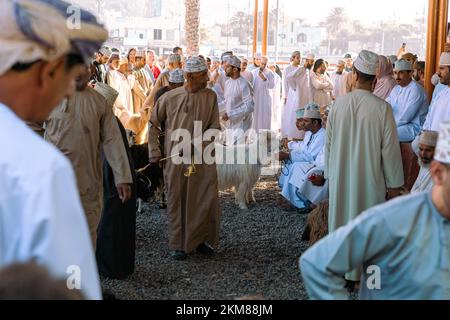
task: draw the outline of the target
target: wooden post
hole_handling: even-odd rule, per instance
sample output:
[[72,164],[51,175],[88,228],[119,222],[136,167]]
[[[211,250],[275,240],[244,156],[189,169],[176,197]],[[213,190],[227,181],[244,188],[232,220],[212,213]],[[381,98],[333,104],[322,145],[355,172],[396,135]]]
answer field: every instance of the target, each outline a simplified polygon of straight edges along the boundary
[[431,99],[434,88],[431,82],[431,78],[437,70],[439,66],[440,55],[444,50],[444,46],[446,42],[449,4],[449,0],[429,0],[428,19],[427,40],[426,61],[425,84],[426,91],[430,99]]
[[265,57],[267,55],[268,43],[268,25],[269,5],[269,0],[264,0],[263,15],[263,25],[262,44],[262,53]]
[[254,18],[253,35],[253,56],[252,54],[253,58],[256,52],[257,52],[258,36],[258,0],[255,0]]

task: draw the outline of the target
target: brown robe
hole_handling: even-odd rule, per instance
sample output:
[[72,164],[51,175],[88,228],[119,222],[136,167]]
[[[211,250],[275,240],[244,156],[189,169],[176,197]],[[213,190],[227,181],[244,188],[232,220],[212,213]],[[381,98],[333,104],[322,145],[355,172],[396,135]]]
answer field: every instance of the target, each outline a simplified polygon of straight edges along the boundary
[[57,107],[52,113],[46,123],[45,139],[54,145],[70,159],[76,174],[78,187],[84,211],[87,217],[93,244],[95,249],[97,236],[97,228],[100,221],[103,202],[103,192],[102,149],[108,162],[113,169],[116,185],[124,183],[132,185],[132,178],[127,156],[119,128],[111,107],[107,105],[106,99],[94,90],[88,86],[84,91],[76,93]]
[[148,81],[145,76],[140,69],[135,69],[133,73],[136,79],[135,84],[132,90],[133,98],[134,114],[139,114],[141,118],[136,118],[134,127],[136,127],[136,143],[139,145],[143,144],[147,142],[148,130],[148,124],[150,114],[148,112],[144,107],[145,105],[145,101],[151,89],[151,85]]
[[[214,247],[218,246],[220,219],[220,210],[219,206],[217,173],[215,165],[196,165],[196,174],[189,177],[184,176],[189,165],[177,165],[168,159],[164,164],[164,175],[167,191],[169,226],[169,245],[171,250],[180,250],[189,253],[196,249],[201,243],[205,242]],[[171,155],[173,148],[178,142],[171,142],[171,133],[175,130],[180,128],[188,130],[192,136],[194,129],[194,121],[201,121],[203,125],[203,133],[209,129],[220,129],[219,114],[216,94],[211,89],[203,89],[196,93],[188,93],[183,86],[165,94],[158,100],[151,118],[152,126],[160,128],[163,122],[165,126],[165,155]],[[161,156],[161,151],[159,147],[157,130],[150,130],[149,137],[149,146],[150,158],[154,159]]]

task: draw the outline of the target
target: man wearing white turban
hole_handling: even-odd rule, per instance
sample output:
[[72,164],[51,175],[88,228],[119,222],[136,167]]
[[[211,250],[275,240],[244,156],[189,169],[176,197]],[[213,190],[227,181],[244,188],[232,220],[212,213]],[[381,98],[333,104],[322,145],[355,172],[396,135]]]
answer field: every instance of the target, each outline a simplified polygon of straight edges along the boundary
[[241,62],[239,58],[235,56],[229,56],[227,67],[225,70],[226,74],[229,78],[225,84],[225,89],[224,93],[225,99],[225,110],[221,115],[225,130],[227,145],[240,144],[244,144],[247,131],[251,129],[252,125],[254,108],[253,91],[250,83],[240,75]]
[[391,92],[389,96],[386,100],[393,108],[394,117],[396,121],[398,134],[400,142],[403,166],[404,172],[405,186],[407,190],[411,190],[419,170],[417,163],[417,159],[414,154],[411,144],[419,134],[427,116],[429,103],[427,96],[423,87],[412,79],[413,67],[407,60],[401,59],[396,62],[394,70],[395,77],[397,84]]
[[33,260],[47,268],[54,277],[66,279],[69,269],[78,274],[82,291],[87,299],[101,299],[101,292],[95,258],[86,220],[77,190],[75,176],[69,161],[55,148],[37,136],[25,125],[24,121],[43,122],[64,97],[74,92],[75,77],[79,74],[83,62],[88,63],[90,58],[108,37],[107,31],[97,23],[96,18],[88,12],[81,11],[79,25],[75,28],[69,28],[68,3],[55,0],[15,0],[17,1],[0,1],[0,149],[5,151],[0,158],[0,192],[2,196],[0,202],[0,267],[13,263]]
[[434,185],[431,191],[399,198],[367,210],[359,217],[322,240],[302,255],[300,259],[300,267],[306,288],[311,299],[346,300],[349,296],[345,286],[344,273],[361,266],[363,270],[359,295],[360,300],[450,300],[449,262],[450,258],[450,245],[449,241],[450,227],[450,123],[444,123],[439,133],[439,138],[434,159],[431,165],[431,174]]
[[[350,93],[336,100],[328,118],[325,163],[325,176],[329,181],[329,230],[332,232],[345,225],[365,210],[384,201],[397,195],[404,182],[399,140],[391,106],[383,100],[373,95],[372,90],[379,63],[378,55],[372,52],[363,50],[355,61],[352,76],[352,82],[357,88]],[[359,273],[347,274],[347,280],[359,281]]]
[[[186,84],[163,95],[156,103],[151,119],[151,127],[160,128],[164,122],[166,132],[164,146],[164,157],[173,157],[163,162],[167,196],[167,207],[169,234],[169,245],[175,260],[185,260],[188,254],[195,250],[210,257],[214,252],[213,248],[218,245],[220,210],[219,206],[217,173],[215,164],[205,164],[203,159],[200,164],[193,165],[191,156],[185,153],[180,157],[176,158],[179,154],[179,129],[189,133],[192,140],[182,142],[191,151],[191,142],[197,139],[203,140],[204,133],[209,129],[215,130],[217,135],[220,131],[220,126],[217,96],[212,90],[206,88],[209,79],[208,74],[208,68],[204,60],[199,57],[192,57],[186,60],[185,69]],[[150,134],[149,139],[149,157],[152,164],[159,165],[162,153],[157,134]],[[213,150],[215,145],[205,142],[203,146]],[[194,130],[199,127],[198,121],[201,123],[201,130]]]
[[411,191],[412,194],[421,192],[430,191],[433,186],[430,170],[430,166],[434,156],[435,148],[437,143],[438,137],[438,132],[430,131],[423,131],[419,138],[419,159],[420,171],[417,179]]
[[260,67],[252,71],[253,77],[253,83],[255,107],[253,118],[253,127],[257,132],[261,130],[271,130],[272,126],[273,103],[270,91],[274,89],[275,85],[275,77],[273,72],[267,67],[268,63],[268,57],[262,57]]

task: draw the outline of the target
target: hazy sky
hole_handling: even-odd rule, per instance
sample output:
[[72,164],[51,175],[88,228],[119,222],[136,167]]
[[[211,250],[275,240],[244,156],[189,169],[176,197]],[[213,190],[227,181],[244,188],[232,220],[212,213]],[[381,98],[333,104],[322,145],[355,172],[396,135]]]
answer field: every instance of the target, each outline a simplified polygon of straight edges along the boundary
[[[374,1],[352,0],[320,0],[316,2],[296,0],[279,0],[281,9],[288,15],[305,19],[312,23],[316,23],[324,19],[327,15],[331,8],[339,6],[345,7],[348,14],[353,17],[357,17],[363,22],[369,23],[383,19],[391,19],[395,16],[398,21],[404,21],[409,22],[415,18],[417,14],[422,15],[425,8],[425,15],[427,14],[428,0],[378,0]],[[247,11],[249,2],[253,9],[254,0],[201,0],[202,14],[201,18],[205,24],[209,24],[222,20],[226,20],[228,3],[230,4],[230,16],[234,11],[243,10]],[[270,0],[270,6],[275,7],[277,0]],[[259,7],[261,11],[263,7],[263,0],[259,0]],[[308,11],[306,14],[305,9],[308,4]],[[211,14],[212,10],[216,14]]]

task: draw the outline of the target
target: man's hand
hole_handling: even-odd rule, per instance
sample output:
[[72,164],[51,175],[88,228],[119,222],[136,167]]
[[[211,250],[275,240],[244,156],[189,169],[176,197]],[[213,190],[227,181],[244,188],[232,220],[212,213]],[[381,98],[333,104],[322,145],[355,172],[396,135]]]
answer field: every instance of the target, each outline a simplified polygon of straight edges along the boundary
[[229,115],[228,117],[227,113],[225,113],[222,118],[222,120],[226,122],[227,121],[229,120]]
[[153,166],[155,165],[159,165],[161,158],[161,156],[157,156],[159,157],[154,157],[150,158],[150,159],[149,163]]
[[121,198],[122,203],[125,203],[131,199],[132,192],[131,185],[129,184],[119,184],[118,186],[117,184],[117,189],[119,196],[120,200]]
[[388,201],[397,197],[400,196],[401,188],[391,189],[388,188],[386,198],[387,202]]
[[286,152],[280,152],[277,156],[279,160],[280,161],[284,161],[290,159],[290,154]]
[[315,175],[315,177],[314,179],[310,179],[311,183],[315,186],[320,187],[324,186],[326,181],[324,177],[325,176],[319,175]]
[[260,70],[259,72],[259,76],[263,81],[267,81],[267,79],[264,74],[263,71]]

